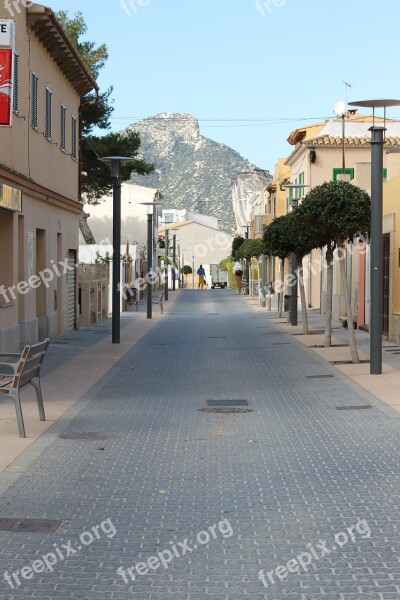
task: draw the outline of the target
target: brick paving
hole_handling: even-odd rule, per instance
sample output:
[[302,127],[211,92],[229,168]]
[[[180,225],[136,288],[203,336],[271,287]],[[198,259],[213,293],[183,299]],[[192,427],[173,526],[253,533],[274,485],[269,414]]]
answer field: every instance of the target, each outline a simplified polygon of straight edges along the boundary
[[[0,598],[9,600],[29,598],[44,600],[86,599],[91,600],[218,600],[269,599],[317,600],[400,599],[399,421],[376,409],[337,411],[337,407],[369,404],[369,400],[331,366],[276,327],[264,313],[251,309],[245,301],[227,290],[183,291],[170,312],[116,364],[85,407],[53,442],[0,498],[0,518],[43,518],[63,520],[56,534],[0,532]],[[11,574],[58,550],[62,555],[71,554],[45,572],[23,571],[30,577],[11,587],[2,579],[5,571]],[[247,399],[252,412],[215,413],[204,411],[207,399]],[[98,439],[82,439],[82,432],[97,434]],[[312,375],[331,375],[335,377],[308,378]]]

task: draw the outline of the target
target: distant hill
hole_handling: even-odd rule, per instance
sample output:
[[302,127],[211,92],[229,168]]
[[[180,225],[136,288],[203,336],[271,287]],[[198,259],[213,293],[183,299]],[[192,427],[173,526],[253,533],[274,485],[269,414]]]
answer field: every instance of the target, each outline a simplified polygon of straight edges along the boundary
[[138,122],[127,129],[139,132],[141,140],[141,156],[147,161],[156,164],[156,171],[148,176],[132,175],[132,181],[137,184],[159,188],[163,195],[161,208],[187,209],[193,212],[208,214],[221,220],[222,228],[229,230],[236,224],[232,207],[231,182],[239,171],[256,168],[255,166],[230,147],[216,142],[201,135],[198,122],[192,115],[181,113],[162,113]]

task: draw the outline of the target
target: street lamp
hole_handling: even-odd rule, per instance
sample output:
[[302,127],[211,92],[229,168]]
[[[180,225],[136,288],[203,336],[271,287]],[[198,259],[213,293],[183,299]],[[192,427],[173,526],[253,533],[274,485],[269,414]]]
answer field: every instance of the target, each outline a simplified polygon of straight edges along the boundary
[[[371,211],[370,270],[371,307],[370,330],[370,374],[382,374],[382,336],[383,290],[383,237],[382,233],[383,225],[383,147],[387,107],[400,106],[400,100],[388,99],[374,99],[348,103],[352,106],[373,108],[373,124],[369,131],[371,131]],[[375,108],[384,108],[384,126],[375,127]]]
[[169,265],[168,248],[169,244],[168,229],[166,225],[165,228],[165,253],[164,257],[165,269],[165,278],[164,291],[164,295],[165,301],[168,301],[168,280],[169,276],[168,273]]
[[151,280],[152,274],[153,260],[153,220],[154,208],[161,203],[153,201],[155,202],[144,202],[139,204],[147,206],[147,272],[146,276],[147,286],[147,318],[150,319],[152,318],[152,289],[153,281]]
[[121,229],[121,167],[133,161],[133,157],[113,156],[100,158],[99,160],[107,164],[111,167],[111,175],[113,179],[113,250],[112,273],[112,343],[120,343],[120,309],[121,297],[120,288],[121,284],[120,277]]
[[[296,254],[292,253],[291,259],[292,271],[292,288],[291,299],[290,322],[290,326],[297,326],[298,322],[298,282],[297,271],[298,267]],[[279,185],[281,190],[288,189],[298,189],[302,190],[311,186],[303,184],[297,184],[283,183]],[[291,203],[292,209],[295,210],[298,206],[299,198],[292,198]]]

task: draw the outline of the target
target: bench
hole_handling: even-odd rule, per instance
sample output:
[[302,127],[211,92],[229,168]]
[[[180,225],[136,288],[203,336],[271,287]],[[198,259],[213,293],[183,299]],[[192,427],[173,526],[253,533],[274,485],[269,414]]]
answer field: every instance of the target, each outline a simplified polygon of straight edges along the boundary
[[45,422],[45,416],[40,381],[40,370],[50,341],[47,337],[45,340],[33,345],[26,345],[21,354],[0,354],[0,397],[7,396],[14,400],[18,427],[20,437],[26,438],[20,398],[20,389],[29,383],[35,388],[40,420]]
[[126,290],[127,296],[126,303],[126,307],[128,311],[132,305],[136,305],[136,311],[138,311],[138,292],[136,288],[131,288],[127,287]]
[[152,303],[154,304],[158,304],[160,307],[161,314],[163,314],[163,306],[164,292],[162,292],[159,296],[158,298],[152,298]]

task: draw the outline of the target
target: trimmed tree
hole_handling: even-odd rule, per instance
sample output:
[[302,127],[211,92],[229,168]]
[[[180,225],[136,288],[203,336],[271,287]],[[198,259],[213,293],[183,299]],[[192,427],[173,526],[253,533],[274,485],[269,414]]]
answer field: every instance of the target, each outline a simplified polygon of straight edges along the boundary
[[303,258],[307,255],[315,248],[318,242],[313,229],[309,228],[304,218],[301,205],[296,210],[285,215],[283,222],[286,227],[287,245],[291,253],[296,255],[298,267],[297,272],[297,277],[299,285],[302,309],[302,320],[303,334],[308,334],[308,318],[304,282]]
[[[369,195],[363,190],[348,182],[338,181],[336,182],[327,182],[311,190],[306,196],[302,205],[304,216],[310,227],[315,228],[315,232],[319,239],[327,245],[327,252],[328,274],[333,260],[333,250],[337,248],[340,266],[341,280],[344,296],[348,326],[350,350],[353,363],[359,363],[359,358],[355,338],[349,288],[346,275],[345,259],[346,255],[345,243],[350,239],[367,233],[370,229],[371,201]],[[333,267],[327,287],[327,307],[330,306],[330,321],[331,319]],[[332,327],[329,323],[329,332]]]
[[275,256],[281,260],[281,278],[278,295],[279,302],[278,315],[280,317],[282,316],[284,284],[283,278],[284,274],[285,259],[287,258],[290,252],[290,244],[287,237],[286,215],[274,219],[271,224],[266,227],[263,235],[264,253],[270,256]]

